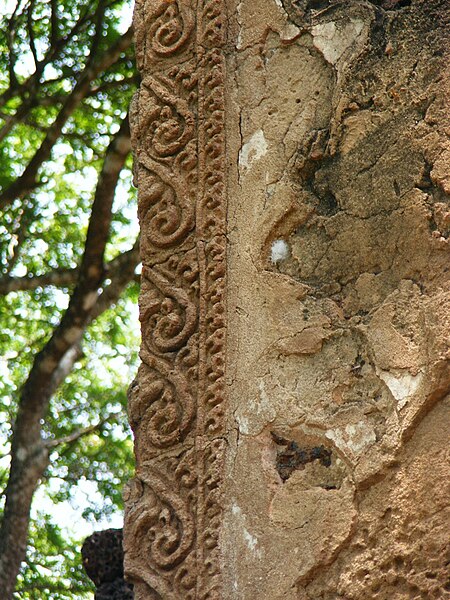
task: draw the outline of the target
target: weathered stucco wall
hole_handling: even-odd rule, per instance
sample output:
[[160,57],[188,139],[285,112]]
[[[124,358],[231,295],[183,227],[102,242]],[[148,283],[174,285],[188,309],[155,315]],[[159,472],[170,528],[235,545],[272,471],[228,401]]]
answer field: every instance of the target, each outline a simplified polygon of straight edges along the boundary
[[125,535],[126,569],[139,599],[365,599],[446,598],[450,593],[446,578],[448,439],[446,434],[449,382],[447,335],[449,331],[448,246],[450,176],[448,47],[450,8],[448,1],[358,0],[347,2],[271,0],[214,1],[140,0],[136,13],[137,53],[144,82],[133,106],[137,182],[139,187],[144,273],[141,303],[143,365],[130,395],[130,419],[136,436],[137,476],[128,489]]
[[244,1],[236,5],[237,50],[230,60],[228,125],[234,125],[229,145],[237,166],[229,176],[229,281],[228,360],[230,442],[225,480],[227,507],[222,539],[226,598],[271,598],[327,598],[443,598],[445,594],[445,455],[442,400],[448,387],[445,340],[448,333],[449,304],[444,292],[447,255],[445,203],[450,188],[444,172],[449,166],[447,86],[441,57],[445,46],[445,3],[391,3],[392,10],[379,10],[370,2],[346,2],[327,9],[327,2],[287,2],[272,0]]

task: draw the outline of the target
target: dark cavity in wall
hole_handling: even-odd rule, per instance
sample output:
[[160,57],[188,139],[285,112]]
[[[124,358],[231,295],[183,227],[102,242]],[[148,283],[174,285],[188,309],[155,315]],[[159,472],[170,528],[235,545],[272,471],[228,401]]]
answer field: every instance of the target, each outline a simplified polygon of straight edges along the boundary
[[276,468],[283,482],[287,481],[295,470],[303,469],[305,464],[318,460],[324,467],[330,467],[332,454],[331,450],[322,445],[309,447],[301,447],[294,441],[285,439],[271,431],[272,438],[277,445]]
[[[293,22],[302,27],[306,25],[311,25],[314,20],[334,11],[344,9],[351,4],[342,0],[281,0],[285,10]],[[380,13],[384,14],[389,11],[396,11],[408,7],[412,4],[412,0],[368,0]],[[359,0],[361,5],[367,5],[367,0]]]
[[398,10],[405,7],[410,6],[413,0],[370,0],[372,4],[380,7],[386,10]]

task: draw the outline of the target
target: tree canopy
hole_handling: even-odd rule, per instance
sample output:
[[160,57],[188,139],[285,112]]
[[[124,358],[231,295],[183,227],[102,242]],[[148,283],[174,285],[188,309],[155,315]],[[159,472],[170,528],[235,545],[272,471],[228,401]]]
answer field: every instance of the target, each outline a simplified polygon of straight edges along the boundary
[[2,598],[43,599],[91,598],[92,587],[80,566],[79,546],[86,531],[83,520],[94,523],[122,509],[121,488],[132,470],[132,445],[125,412],[126,392],[137,363],[136,303],[138,291],[137,271],[139,263],[135,200],[132,184],[128,106],[138,81],[133,52],[130,3],[124,0],[8,0],[0,22],[0,253],[0,583]]

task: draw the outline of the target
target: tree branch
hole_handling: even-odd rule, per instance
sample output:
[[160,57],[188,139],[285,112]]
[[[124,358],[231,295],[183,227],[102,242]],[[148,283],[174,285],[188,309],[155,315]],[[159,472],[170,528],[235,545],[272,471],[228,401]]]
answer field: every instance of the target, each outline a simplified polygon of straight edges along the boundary
[[34,198],[23,202],[14,220],[11,225],[9,255],[7,262],[4,266],[4,274],[7,278],[17,262],[19,258],[21,249],[27,239],[29,228],[35,217],[35,207],[36,209]]
[[50,449],[59,446],[63,444],[72,444],[78,440],[82,437],[93,432],[101,429],[105,423],[107,423],[112,417],[116,417],[118,413],[111,413],[96,423],[86,427],[80,429],[60,438],[52,440],[48,440],[45,442],[45,446]]
[[116,62],[122,52],[129,48],[132,42],[133,34],[132,26],[102,57],[85,68],[72,92],[67,98],[54,122],[49,128],[43,141],[24,171],[13,183],[0,194],[0,210],[18,198],[23,198],[37,186],[37,175],[41,165],[49,159],[53,147],[60,135],[65,124],[89,90],[91,82],[103,71]]
[[98,4],[94,15],[95,31],[91,45],[90,54],[88,62],[88,66],[94,60],[98,50],[103,31],[103,23],[105,11],[105,0],[100,0]]
[[[12,292],[25,291],[32,291],[40,287],[52,286],[57,287],[69,287],[74,285],[78,279],[79,273],[79,267],[68,269],[56,269],[39,275],[22,277],[6,276],[0,278],[0,295],[6,295]],[[118,272],[122,271],[129,273],[132,268],[134,270],[139,263],[139,245],[137,240],[132,249],[118,255],[104,266],[104,279],[115,279]]]
[[33,20],[34,0],[30,0],[29,4],[27,8],[27,29],[29,40],[29,45],[34,61],[36,70],[38,67],[39,62],[37,54],[34,34],[33,25]]
[[[44,348],[36,357],[27,382],[24,388],[20,405],[24,404],[35,413],[47,408],[45,399],[48,400],[48,388],[49,378],[68,349],[80,340],[89,321],[92,308],[95,304],[104,275],[103,255],[109,235],[109,229],[112,216],[112,205],[119,176],[131,147],[128,118],[125,118],[119,130],[108,147],[101,172],[99,176],[85,243],[85,248],[79,271],[78,280],[67,310],[52,337]],[[39,390],[40,394],[35,393]]]
[[50,22],[51,26],[50,31],[50,47],[55,47],[58,39],[58,7],[57,0],[50,0],[51,9]]
[[118,256],[111,263],[115,261],[115,265],[108,274],[108,278],[111,279],[111,283],[106,287],[100,295],[92,311],[92,320],[94,320],[119,299],[124,289],[134,279],[136,267],[140,264],[140,257],[139,238],[132,248],[128,251]]
[[[0,96],[0,106],[4,106],[10,99],[16,96],[26,97],[36,86],[46,66],[57,59],[73,37],[78,34],[83,27],[89,22],[92,16],[90,10],[89,3],[83,12],[68,34],[59,38],[55,39],[54,45],[51,43],[43,59],[38,63],[38,67],[34,73],[30,75],[27,79],[19,84],[16,79],[16,85],[10,85]],[[14,17],[21,5],[21,1],[19,1],[13,15]],[[8,32],[14,31],[11,20],[8,28]]]
[[0,278],[0,295],[6,295],[11,292],[24,291],[32,291],[39,287],[53,286],[58,287],[67,287],[73,285],[77,279],[79,268],[72,269],[58,269],[39,275],[34,276],[16,277],[8,276]]
[[28,101],[24,101],[20,107],[19,106],[13,115],[9,115],[4,119],[4,123],[0,130],[0,142],[2,142],[9,134],[15,125],[21,122],[28,113],[35,103],[35,100],[30,98]]
[[87,96],[94,96],[102,92],[124,85],[128,85],[133,84],[137,86],[140,81],[140,75],[134,75],[132,76],[121,79],[113,80],[104,83],[98,86],[92,87]]
[[14,43],[15,29],[14,22],[18,11],[20,7],[21,2],[18,0],[16,4],[15,8],[8,22],[6,33],[7,44],[8,46],[8,62],[9,78],[10,82],[9,89],[16,89],[18,85],[18,82],[16,77],[15,70],[16,57],[14,49]]
[[80,342],[77,343],[69,348],[59,362],[50,379],[48,393],[49,393],[49,397],[53,395],[72,370],[76,362],[83,357],[83,353]]

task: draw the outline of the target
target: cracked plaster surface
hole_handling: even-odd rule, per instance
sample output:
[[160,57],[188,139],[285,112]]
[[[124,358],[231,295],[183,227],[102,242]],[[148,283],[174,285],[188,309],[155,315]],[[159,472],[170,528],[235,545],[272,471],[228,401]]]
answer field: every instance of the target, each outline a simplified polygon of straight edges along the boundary
[[[444,511],[442,425],[449,385],[448,358],[449,303],[447,270],[448,200],[448,143],[445,136],[448,78],[444,78],[442,56],[446,35],[442,24],[443,2],[415,2],[403,8],[393,1],[384,11],[369,2],[350,2],[325,10],[306,10],[304,19],[292,19],[292,8],[279,0],[256,0],[237,3],[233,28],[237,48],[228,58],[229,246],[228,250],[229,438],[226,496],[229,500],[223,527],[222,543],[227,599],[255,598],[290,599],[444,598],[449,591],[444,580],[444,526],[434,513]],[[276,470],[277,453],[273,433],[292,442],[310,457],[321,445],[332,451],[328,468],[314,459],[303,464],[284,482]],[[428,558],[422,559],[420,546],[421,527]],[[421,498],[422,505],[418,511],[414,499]]]

